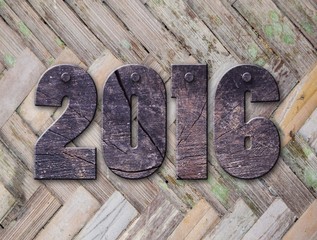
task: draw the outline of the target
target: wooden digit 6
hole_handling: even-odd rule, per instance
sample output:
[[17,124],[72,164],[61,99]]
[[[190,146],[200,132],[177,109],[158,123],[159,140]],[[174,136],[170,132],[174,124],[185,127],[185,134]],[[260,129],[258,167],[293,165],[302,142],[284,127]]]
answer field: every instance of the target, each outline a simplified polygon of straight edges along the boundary
[[[222,167],[230,174],[238,178],[249,179],[259,177],[270,171],[278,159],[280,148],[280,143],[278,131],[273,123],[269,120],[265,118],[254,118],[245,124],[245,92],[250,91],[252,95],[252,102],[279,101],[279,94],[278,87],[274,78],[268,71],[260,67],[251,65],[240,65],[229,70],[222,78],[216,90],[214,118],[214,139],[216,156]],[[252,144],[251,148],[247,149],[245,145],[245,140],[249,138]]]

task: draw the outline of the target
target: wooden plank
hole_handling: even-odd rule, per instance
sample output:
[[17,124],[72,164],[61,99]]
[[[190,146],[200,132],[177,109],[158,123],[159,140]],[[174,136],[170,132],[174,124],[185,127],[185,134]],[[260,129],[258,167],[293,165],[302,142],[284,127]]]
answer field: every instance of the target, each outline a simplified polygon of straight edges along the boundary
[[27,170],[20,160],[15,157],[7,148],[4,144],[1,138],[0,145],[0,155],[2,156],[0,159],[1,168],[0,169],[0,181],[5,187],[14,197],[18,202],[23,203],[29,199],[40,185],[40,183],[34,180],[31,172]]
[[228,239],[226,240],[235,239],[241,239],[244,235],[252,226],[256,222],[257,218],[255,214],[251,210],[241,198],[236,203],[231,213],[224,217],[218,225],[209,233],[205,235],[203,239],[212,239],[217,240]]
[[12,30],[4,21],[1,17],[0,20],[0,40],[1,44],[0,53],[0,60],[4,66],[5,65],[8,68],[12,68],[16,63],[17,59],[25,48],[24,44],[23,44],[22,40],[17,33]]
[[212,208],[208,210],[202,218],[192,230],[186,237],[185,240],[193,240],[197,239],[198,240],[202,239],[205,234],[212,229],[213,229],[218,222],[219,220],[219,218],[216,212]]
[[300,134],[295,134],[292,141],[289,142],[285,147],[282,152],[282,156],[284,161],[292,170],[311,192],[316,198],[317,196],[317,158],[316,153],[303,138]]
[[23,40],[23,43],[34,52],[34,53],[41,61],[46,63],[46,65],[49,65],[49,63],[52,59],[52,55],[50,53],[37,38],[33,33],[31,29],[28,26],[29,22],[25,22],[20,19],[16,14],[4,1],[0,9],[0,14],[2,17],[11,28],[13,30],[18,33]]
[[133,220],[138,214],[134,207],[118,192],[116,191],[100,209],[98,210],[94,216],[85,226],[73,240],[86,239],[117,239],[121,232],[125,230],[126,228]]
[[315,200],[303,214],[296,222],[292,227],[285,235],[282,240],[296,240],[301,239],[312,240],[317,238],[317,224],[316,220],[317,208],[317,200]]
[[300,180],[291,170],[285,163],[280,157],[275,167],[266,175],[263,179],[273,195],[278,196],[282,199],[296,216],[300,216],[306,209],[314,200],[315,198]]
[[61,39],[69,48],[73,49],[83,62],[90,64],[100,55],[105,48],[103,45],[89,30],[67,6],[62,0],[53,1],[35,0],[29,0],[29,2],[32,6],[38,13],[50,26],[57,34]]
[[212,31],[219,40],[224,47],[240,62],[245,62],[247,61],[255,63],[262,66],[272,57],[272,53],[256,42],[251,35],[247,32],[246,28],[251,28],[248,26],[242,26],[239,22],[235,20],[236,18],[223,3],[219,0],[212,1],[204,0],[188,0],[187,2],[188,4]]
[[232,57],[225,47],[220,42],[216,37],[198,16],[189,6],[188,3],[180,0],[175,1],[169,0],[158,1],[152,0],[146,1],[146,5],[153,15],[157,16],[177,38],[186,49],[200,62],[207,62],[210,69],[210,71],[217,69],[223,62],[233,61]]
[[65,45],[61,39],[55,34],[37,13],[30,5],[27,1],[23,0],[16,1],[5,1],[15,13],[21,20],[22,22],[27,23],[28,28],[34,35],[38,40],[49,52],[54,58],[58,57],[62,51],[64,49]]
[[44,66],[39,60],[29,49],[25,49],[21,54],[17,60],[14,67],[10,69],[2,79],[0,89],[1,93],[0,100],[2,102],[2,106],[0,110],[0,127],[6,122],[25,97],[29,94],[33,87],[36,83],[40,75],[44,70]]
[[[212,74],[210,74],[211,82],[208,87],[211,90],[210,99],[214,99],[215,90],[223,74],[230,68],[239,63],[254,63],[264,67],[274,76],[278,83],[280,91],[280,99],[284,99],[295,85],[299,81],[280,57],[274,54],[271,50],[267,50],[266,43],[258,39],[258,36],[254,36],[250,32],[254,33],[250,26],[243,19],[243,22],[236,21],[238,13],[218,0],[211,2],[206,0],[190,1],[185,2],[187,3],[186,11],[191,13],[192,9],[210,30],[212,28],[212,32],[219,41],[235,59],[222,62],[214,63],[208,69],[212,68]],[[263,117],[269,117],[276,108],[278,103],[259,103],[255,104],[246,104],[247,109],[246,114],[247,118],[262,116]],[[213,116],[212,113],[209,119],[209,126],[213,126]],[[187,32],[184,32],[185,38],[187,38]],[[212,59],[213,52],[208,57]],[[199,31],[192,35],[201,34]],[[207,57],[206,61],[209,61]]]
[[302,136],[315,151],[316,153],[317,151],[317,109],[315,109],[308,119],[306,121],[303,126],[299,129],[298,133]]
[[256,239],[260,240],[269,239],[281,239],[285,233],[293,223],[296,218],[295,214],[291,211],[281,199],[276,199],[262,216],[258,220],[246,234],[242,239],[245,240],[252,240]]
[[15,198],[12,195],[5,187],[1,182],[0,185],[0,224],[2,221],[13,207],[16,202]]
[[[14,113],[7,122],[0,130],[0,135],[3,140],[10,149],[24,164],[32,173],[34,170],[34,147],[36,143],[38,136],[35,135],[28,126],[18,114]],[[50,190],[56,194],[62,202],[67,201],[72,192],[73,192],[79,187],[79,183],[74,181],[67,181],[42,181]],[[33,179],[33,175],[27,171],[29,174],[31,179]],[[27,187],[33,187],[34,183],[33,184]],[[25,174],[21,174],[22,178]],[[33,182],[38,183],[38,180]]]
[[219,221],[219,217],[216,211],[202,198],[194,207],[193,209],[189,211],[181,222],[174,231],[168,238],[169,240],[186,239],[201,239],[207,230],[211,228]]
[[[274,3],[270,0],[257,1],[243,0],[238,0],[232,5],[249,23],[249,24],[265,38],[276,52],[291,66],[292,71],[297,72],[300,76],[304,76],[316,63],[317,58],[316,55],[316,51],[302,34],[292,23],[289,19],[284,16]],[[259,10],[262,12],[259,14]]]
[[283,11],[287,16],[302,32],[305,36],[312,44],[317,49],[317,11],[316,4],[314,7],[314,4],[308,0],[300,1],[293,0],[289,1],[277,0],[272,0],[282,12]]
[[174,229],[179,223],[182,217],[180,213],[163,195],[159,194],[155,199],[148,207],[140,217],[121,235],[119,239],[154,239],[165,239],[171,234]]
[[54,239],[58,240],[63,239],[72,239],[75,235],[88,221],[95,213],[100,207],[100,203],[86,190],[82,187],[79,187],[72,195],[69,199],[63,206],[48,223],[39,233],[36,237],[35,240],[47,239],[49,240]]
[[99,58],[94,61],[92,65],[90,65],[87,71],[90,74],[94,81],[97,89],[98,101],[98,107],[97,112],[99,108],[101,111],[102,98],[103,90],[106,80],[111,73],[117,68],[122,65],[123,65],[123,63],[120,59],[116,58],[113,54],[109,52],[104,52]]
[[277,123],[283,134],[283,136],[281,139],[281,145],[284,146],[291,140],[293,135],[297,132],[316,108],[317,106],[317,86],[315,83],[317,76],[317,64],[313,70],[304,77],[301,81],[284,100],[275,112],[273,118],[276,123]]
[[28,201],[20,210],[20,215],[17,219],[16,223],[5,229],[1,236],[3,239],[12,240],[22,239],[25,240],[29,239],[33,239],[36,235],[43,227],[59,208],[61,205],[59,201],[43,186],[38,188],[38,189]]
[[102,1],[95,1],[93,2],[85,0],[79,2],[72,0],[68,0],[66,1],[82,20],[106,47],[110,49],[115,56],[120,59],[124,62],[136,63],[140,63],[146,56],[148,54],[138,40],[133,37],[121,22]]
[[188,52],[183,48],[175,38],[149,11],[140,1],[136,0],[132,0],[127,2],[123,2],[114,0],[105,0],[104,3],[109,6],[124,23],[129,29],[139,40],[142,44],[149,52],[155,56],[156,60],[163,65],[165,69],[169,70],[172,63],[179,62],[184,62],[189,56]]

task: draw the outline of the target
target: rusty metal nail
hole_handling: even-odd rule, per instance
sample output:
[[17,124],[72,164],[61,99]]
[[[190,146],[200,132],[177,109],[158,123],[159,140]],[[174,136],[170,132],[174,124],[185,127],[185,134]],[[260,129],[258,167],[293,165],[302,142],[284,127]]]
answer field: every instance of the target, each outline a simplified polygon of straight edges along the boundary
[[250,73],[249,72],[245,72],[242,76],[242,79],[246,82],[247,82],[251,81],[252,77]]
[[140,80],[140,76],[137,72],[133,72],[135,73],[132,73],[130,77],[132,81],[137,82]]
[[189,73],[186,73],[184,77],[187,82],[192,82],[194,80],[194,76],[191,72],[187,72]]
[[62,81],[67,82],[71,79],[71,77],[69,73],[68,72],[64,72],[61,76]]

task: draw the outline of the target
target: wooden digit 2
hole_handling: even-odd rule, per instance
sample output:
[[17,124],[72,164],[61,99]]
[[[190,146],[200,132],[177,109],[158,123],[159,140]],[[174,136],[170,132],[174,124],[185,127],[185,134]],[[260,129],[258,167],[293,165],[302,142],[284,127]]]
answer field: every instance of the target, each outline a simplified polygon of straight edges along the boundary
[[61,106],[64,97],[69,97],[69,105],[67,109],[59,119],[41,136],[36,144],[35,151],[35,179],[96,179],[96,149],[67,147],[65,146],[83,132],[88,126],[92,120],[95,114],[97,98],[95,85],[93,80],[87,72],[79,67],[68,65],[58,65],[46,71],[41,78],[36,91],[36,106],[52,106],[57,107]]
[[172,96],[177,98],[177,152],[176,156],[177,170],[177,175],[178,179],[207,179],[207,84],[208,80],[207,75],[207,65],[172,65]]
[[[238,178],[249,179],[259,177],[270,171],[278,159],[280,148],[280,143],[278,131],[273,123],[269,120],[265,118],[254,118],[245,124],[245,93],[250,90],[252,97],[251,102],[258,102],[279,101],[279,93],[277,83],[271,74],[266,70],[260,67],[251,65],[240,65],[229,70],[222,78],[216,90],[214,117],[214,139],[216,156],[221,166],[230,174]],[[248,149],[245,145],[245,141],[248,137],[253,145]]]
[[[103,145],[105,162],[110,169],[116,174],[125,178],[136,179],[146,177],[155,172],[160,166],[164,159],[166,148],[166,94],[164,84],[159,75],[152,69],[139,65],[126,65],[114,71],[109,77],[105,85],[103,99]],[[138,96],[138,142],[137,147],[131,147],[131,102],[132,96]]]

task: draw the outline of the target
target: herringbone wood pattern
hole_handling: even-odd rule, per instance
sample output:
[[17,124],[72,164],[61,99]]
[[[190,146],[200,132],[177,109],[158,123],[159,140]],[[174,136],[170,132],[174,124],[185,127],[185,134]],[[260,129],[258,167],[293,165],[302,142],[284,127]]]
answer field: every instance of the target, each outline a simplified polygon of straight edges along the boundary
[[[282,239],[317,239],[317,115],[317,4],[315,0],[105,0],[51,0],[0,0],[0,224],[0,239],[138,239]],[[104,163],[101,145],[101,103],[103,86],[108,75],[118,66],[133,63],[143,64],[156,70],[165,82],[168,94],[168,151],[163,165],[152,177],[135,181],[122,179],[113,174]],[[213,123],[212,116],[214,93],[221,76],[228,68],[241,63],[257,64],[266,68],[275,76],[280,88],[281,99],[279,103],[250,104],[247,99],[247,119],[261,115],[269,118],[279,127],[282,149],[279,161],[270,173],[261,178],[249,181],[239,180],[226,174],[215,159],[213,151]],[[49,67],[61,63],[80,65],[88,71],[96,82],[99,96],[99,107],[94,121],[86,131],[72,143],[76,146],[95,146],[98,150],[98,176],[96,181],[38,181],[33,179],[34,161],[34,147],[38,138],[64,111],[66,103],[59,109],[34,106],[35,87],[42,73]],[[171,98],[171,63],[207,63],[209,68],[209,176],[207,181],[176,181],[175,158],[175,99]]]

